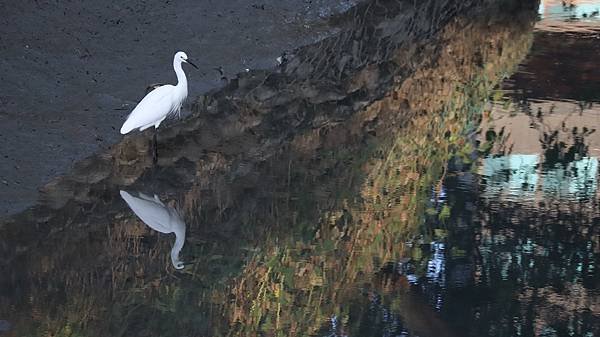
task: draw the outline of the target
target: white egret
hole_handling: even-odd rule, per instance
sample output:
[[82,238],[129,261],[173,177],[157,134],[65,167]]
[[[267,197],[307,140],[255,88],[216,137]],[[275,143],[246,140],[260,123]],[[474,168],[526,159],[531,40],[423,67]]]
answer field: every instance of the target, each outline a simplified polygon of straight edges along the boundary
[[177,85],[162,85],[149,92],[137,105],[127,118],[120,130],[121,134],[126,134],[135,129],[142,131],[154,125],[155,131],[153,138],[153,160],[157,162],[157,130],[162,121],[170,115],[179,113],[188,93],[187,86],[187,79],[182,67],[182,62],[188,63],[198,69],[196,65],[191,62],[185,52],[179,51],[174,56],[173,65],[178,81]]
[[179,254],[184,245],[186,232],[186,226],[181,216],[177,210],[171,207],[164,205],[156,195],[153,198],[139,192],[139,197],[135,197],[121,189],[120,194],[134,213],[146,224],[153,229],[162,233],[175,233],[176,238],[170,253],[173,266],[177,269],[183,269],[184,265],[179,259]]

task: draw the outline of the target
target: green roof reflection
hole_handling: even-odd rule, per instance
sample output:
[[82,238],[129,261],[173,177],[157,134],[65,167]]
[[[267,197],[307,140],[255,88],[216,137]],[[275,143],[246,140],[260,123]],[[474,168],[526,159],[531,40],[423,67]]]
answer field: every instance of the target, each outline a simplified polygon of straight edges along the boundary
[[501,196],[505,194],[523,199],[535,199],[535,186],[537,186],[538,178],[537,169],[539,165],[539,155],[510,155],[499,157],[489,157],[484,159],[482,175],[486,177],[487,181],[485,193],[490,196]]
[[596,193],[597,187],[598,165],[598,159],[594,157],[584,157],[565,165],[558,163],[542,170],[540,163],[540,156],[536,154],[514,154],[506,156],[484,158],[481,173],[485,181],[484,197],[498,197],[510,200],[538,200],[549,197],[561,199],[584,199],[593,197]]

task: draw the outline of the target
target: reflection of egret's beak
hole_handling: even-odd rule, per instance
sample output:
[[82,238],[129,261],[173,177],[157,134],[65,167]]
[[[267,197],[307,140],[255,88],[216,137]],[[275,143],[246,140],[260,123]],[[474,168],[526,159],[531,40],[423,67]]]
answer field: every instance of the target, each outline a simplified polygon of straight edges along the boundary
[[192,62],[190,59],[188,59],[184,61],[191,65],[197,69],[199,68],[193,63]]

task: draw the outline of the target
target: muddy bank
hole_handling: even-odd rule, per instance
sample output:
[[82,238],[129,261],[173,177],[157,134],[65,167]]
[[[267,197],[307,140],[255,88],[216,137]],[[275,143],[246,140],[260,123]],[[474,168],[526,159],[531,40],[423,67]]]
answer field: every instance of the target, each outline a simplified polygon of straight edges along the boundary
[[[409,261],[409,241],[418,237],[424,211],[423,200],[443,174],[445,162],[466,144],[467,124],[477,117],[489,89],[524,57],[529,47],[536,5],[486,1],[438,1],[427,3],[371,1],[338,18],[349,27],[317,44],[296,51],[278,71],[252,71],[242,74],[221,90],[204,95],[193,103],[193,115],[161,132],[158,167],[152,166],[148,134],[130,136],[109,150],[78,163],[69,174],[46,185],[42,202],[1,225],[2,287],[0,314],[14,325],[13,335],[57,334],[77,331],[101,335],[274,335],[283,331],[290,335],[306,335],[329,330],[333,314],[364,318],[372,307],[380,313],[390,309],[403,327],[422,336],[452,335],[452,331],[419,296],[398,296],[407,291],[406,277],[389,279],[380,272],[387,261]],[[182,256],[188,264],[182,273],[173,270],[167,258],[172,238],[157,236],[140,223],[119,197],[119,189],[155,194],[167,203],[182,208],[189,232]],[[353,331],[366,331],[382,322],[354,319],[347,326]]]
[[8,3],[0,4],[0,116],[0,217],[21,210],[37,199],[37,189],[52,178],[67,171],[73,163],[111,145],[121,139],[118,128],[133,106],[142,96],[147,85],[158,82],[169,83],[176,80],[171,65],[173,52],[183,49],[198,61],[200,71],[188,72],[190,98],[223,85],[218,73],[213,68],[222,66],[228,78],[245,69],[269,69],[276,65],[275,59],[283,52],[322,39],[337,29],[327,21],[330,16],[347,10],[358,2],[353,0],[335,1],[279,1],[272,3],[252,1],[213,1],[143,2],[139,1],[99,2],[82,0],[66,4],[47,1]]

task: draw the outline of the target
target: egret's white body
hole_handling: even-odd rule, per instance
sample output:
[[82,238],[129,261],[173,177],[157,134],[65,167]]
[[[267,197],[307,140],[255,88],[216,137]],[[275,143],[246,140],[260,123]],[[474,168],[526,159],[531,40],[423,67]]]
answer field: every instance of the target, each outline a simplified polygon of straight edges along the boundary
[[173,61],[173,65],[178,81],[177,85],[164,85],[157,88],[148,93],[138,104],[130,114],[120,130],[121,134],[126,134],[135,129],[142,131],[152,126],[157,129],[164,119],[173,114],[179,113],[183,103],[187,97],[188,92],[187,85],[187,79],[182,67],[182,62],[186,62],[196,67],[188,58],[186,54],[180,51],[175,54]]
[[120,195],[126,202],[131,209],[143,222],[156,231],[167,234],[170,233],[175,233],[176,239],[170,253],[173,266],[177,269],[181,269],[185,266],[179,259],[179,254],[184,245],[186,232],[186,226],[177,210],[162,203],[156,195],[153,198],[139,192],[139,197],[135,197],[127,192],[121,190]]

